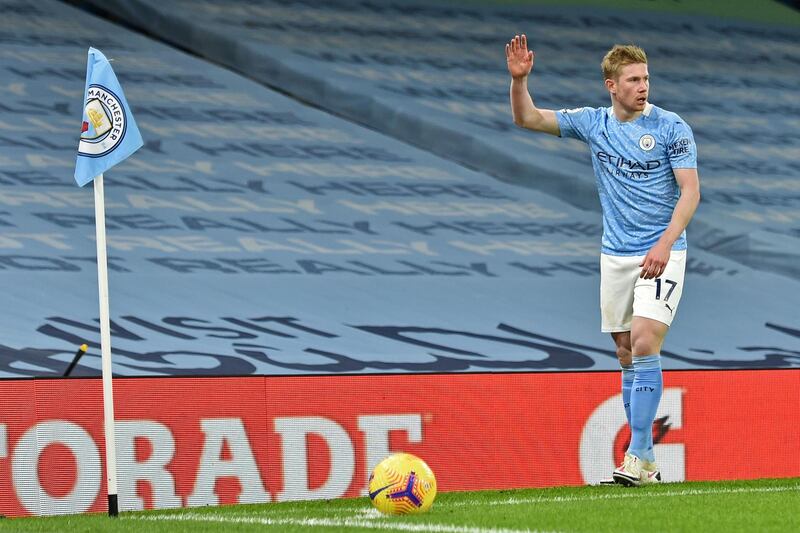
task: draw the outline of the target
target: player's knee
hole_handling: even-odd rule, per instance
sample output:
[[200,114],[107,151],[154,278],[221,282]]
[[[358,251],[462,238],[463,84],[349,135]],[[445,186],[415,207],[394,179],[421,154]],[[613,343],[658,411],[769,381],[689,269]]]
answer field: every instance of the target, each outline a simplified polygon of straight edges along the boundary
[[661,345],[660,339],[655,336],[651,336],[640,336],[632,342],[632,352],[633,356],[642,356],[659,354]]

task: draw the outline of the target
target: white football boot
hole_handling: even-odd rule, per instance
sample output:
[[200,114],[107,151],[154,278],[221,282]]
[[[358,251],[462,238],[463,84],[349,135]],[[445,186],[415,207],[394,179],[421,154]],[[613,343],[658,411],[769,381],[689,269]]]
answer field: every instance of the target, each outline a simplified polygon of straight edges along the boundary
[[[613,476],[613,471],[612,473],[609,477],[601,479],[599,482],[599,485],[616,485],[618,484],[616,480],[615,480]],[[621,469],[624,464],[624,460],[623,463],[616,469]]]
[[626,486],[640,486],[642,483],[641,479],[642,475],[642,461],[637,457],[629,453],[625,453],[623,464],[614,471],[612,475],[613,478],[616,483]]

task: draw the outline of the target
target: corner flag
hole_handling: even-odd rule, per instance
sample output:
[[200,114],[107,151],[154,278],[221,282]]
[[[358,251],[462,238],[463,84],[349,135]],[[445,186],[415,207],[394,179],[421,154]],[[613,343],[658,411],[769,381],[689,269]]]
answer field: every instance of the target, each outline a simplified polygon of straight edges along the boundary
[[82,187],[104,172],[125,159],[143,145],[142,138],[119,83],[107,58],[98,50],[90,47],[88,52],[87,71],[84,99],[83,121],[74,176],[78,185]]
[[88,52],[87,73],[83,104],[83,122],[74,177],[80,187],[92,181],[94,189],[100,323],[101,365],[102,373],[106,471],[108,498],[108,515],[117,517],[119,510],[117,486],[115,431],[112,370],[107,261],[103,173],[135,152],[143,143],[142,138],[117,79],[107,58],[99,51],[90,47]]

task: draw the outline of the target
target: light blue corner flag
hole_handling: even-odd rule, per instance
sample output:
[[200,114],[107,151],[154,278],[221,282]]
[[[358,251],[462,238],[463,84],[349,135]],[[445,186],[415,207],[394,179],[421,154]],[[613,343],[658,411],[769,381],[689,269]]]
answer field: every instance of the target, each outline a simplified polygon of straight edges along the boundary
[[81,187],[131,155],[143,145],[142,138],[119,83],[107,58],[98,50],[90,47],[88,53],[86,84],[84,94],[84,105],[82,126],[75,172],[75,180]]

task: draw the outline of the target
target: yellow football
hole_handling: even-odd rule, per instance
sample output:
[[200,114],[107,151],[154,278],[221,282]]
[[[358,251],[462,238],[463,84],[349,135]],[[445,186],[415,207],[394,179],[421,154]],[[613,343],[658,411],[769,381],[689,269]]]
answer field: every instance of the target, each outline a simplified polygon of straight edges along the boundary
[[413,455],[406,453],[395,453],[381,461],[374,469],[369,478],[369,496],[372,503],[379,511],[385,514],[398,515],[426,512],[432,505],[437,493],[437,483],[433,472],[423,460]]

